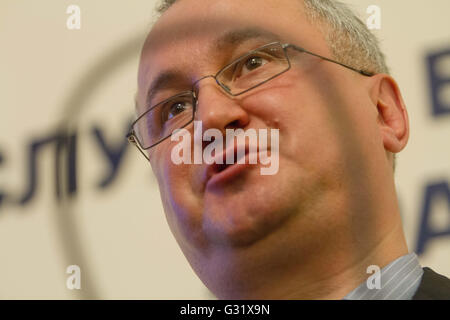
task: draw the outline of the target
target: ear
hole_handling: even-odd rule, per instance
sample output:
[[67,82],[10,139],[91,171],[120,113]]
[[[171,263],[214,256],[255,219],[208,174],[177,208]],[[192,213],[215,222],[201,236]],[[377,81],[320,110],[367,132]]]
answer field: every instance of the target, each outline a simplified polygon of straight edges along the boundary
[[394,153],[400,152],[407,144],[409,136],[409,121],[406,107],[397,84],[393,78],[386,74],[375,74],[371,93],[373,101],[376,104],[378,112],[378,122],[382,137],[385,150]]

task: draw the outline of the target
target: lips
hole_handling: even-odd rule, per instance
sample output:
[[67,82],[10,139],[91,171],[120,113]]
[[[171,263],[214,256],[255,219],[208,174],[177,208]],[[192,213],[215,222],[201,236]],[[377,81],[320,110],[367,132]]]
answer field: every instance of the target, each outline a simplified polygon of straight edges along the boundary
[[[249,153],[250,147],[248,143],[246,143],[245,146],[240,146],[240,150],[244,149],[244,163],[241,164],[237,162],[243,157],[238,159],[238,144],[229,147],[222,152],[217,154],[214,158],[214,162],[207,166],[207,185],[215,185],[224,184],[232,180],[238,176],[246,169],[250,166],[256,164],[249,164]],[[234,156],[232,164],[227,164],[226,161],[227,155],[231,153],[232,152]],[[221,164],[217,162],[223,162]],[[254,147],[253,149],[258,149]]]

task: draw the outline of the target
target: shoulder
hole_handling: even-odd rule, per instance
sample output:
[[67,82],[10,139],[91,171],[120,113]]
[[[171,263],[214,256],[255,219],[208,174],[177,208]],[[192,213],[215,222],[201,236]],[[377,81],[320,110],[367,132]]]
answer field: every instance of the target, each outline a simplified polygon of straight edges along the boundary
[[425,266],[423,269],[424,272],[418,289],[413,297],[413,300],[450,300],[450,279],[433,271],[433,270]]

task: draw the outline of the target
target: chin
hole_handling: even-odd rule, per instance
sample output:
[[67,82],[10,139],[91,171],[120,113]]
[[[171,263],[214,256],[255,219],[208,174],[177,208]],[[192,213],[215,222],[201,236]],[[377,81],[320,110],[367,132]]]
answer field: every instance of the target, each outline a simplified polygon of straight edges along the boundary
[[219,192],[213,192],[205,194],[203,216],[203,231],[209,240],[219,245],[248,246],[264,238],[276,230],[295,210],[296,206],[295,202],[299,194],[291,198],[293,187],[289,180],[283,179],[283,175],[263,176],[253,173],[246,176]]

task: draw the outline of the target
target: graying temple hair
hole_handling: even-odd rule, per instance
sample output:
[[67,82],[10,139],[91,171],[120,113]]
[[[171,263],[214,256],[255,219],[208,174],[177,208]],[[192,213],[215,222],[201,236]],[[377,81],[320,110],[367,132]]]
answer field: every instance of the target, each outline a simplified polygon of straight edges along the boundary
[[[325,36],[326,40],[335,59],[343,63],[357,68],[376,73],[389,73],[383,53],[381,52],[377,38],[370,32],[366,26],[352,11],[347,5],[339,1],[333,0],[303,0],[308,18],[311,22],[318,22],[321,29]],[[176,2],[181,0],[163,0],[157,8],[158,13],[162,14]]]

